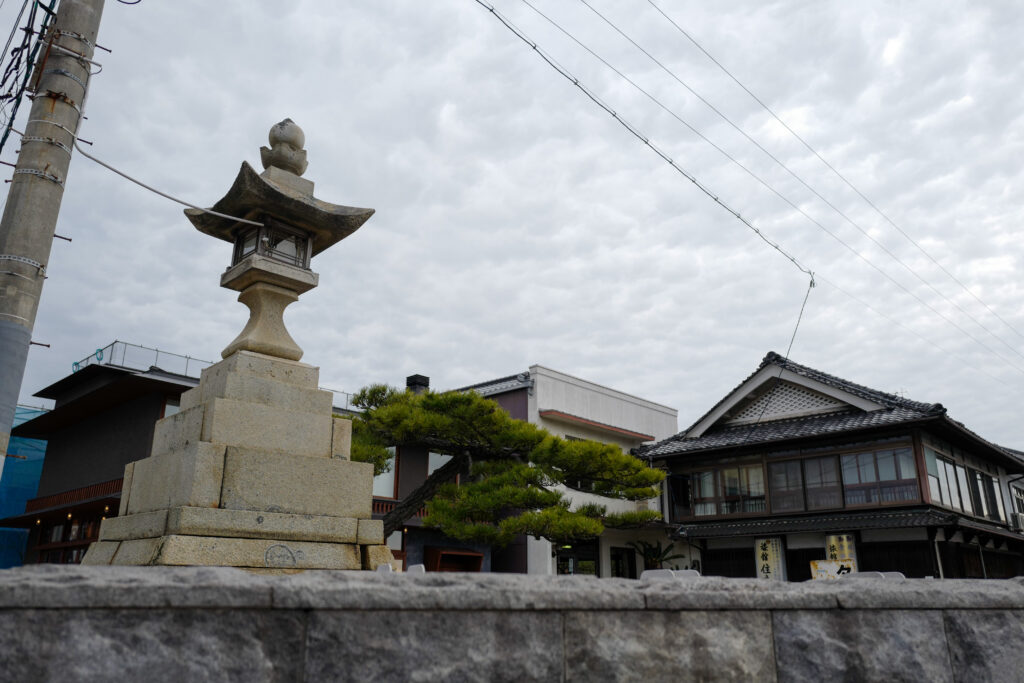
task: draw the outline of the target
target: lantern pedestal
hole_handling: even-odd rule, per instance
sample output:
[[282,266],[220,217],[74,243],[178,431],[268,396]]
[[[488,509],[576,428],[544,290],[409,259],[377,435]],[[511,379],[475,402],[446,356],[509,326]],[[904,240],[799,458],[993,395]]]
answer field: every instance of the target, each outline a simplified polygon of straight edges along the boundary
[[318,389],[318,369],[310,365],[242,350],[203,371],[199,386],[182,394],[180,412],[157,422],[151,457],[126,466],[119,516],[103,520],[98,543],[91,545],[83,564],[146,565],[210,565],[279,570],[300,569],[372,569],[391,562],[391,553],[383,543],[383,521],[371,519],[373,465],[350,461],[351,420],[332,417],[332,393]]

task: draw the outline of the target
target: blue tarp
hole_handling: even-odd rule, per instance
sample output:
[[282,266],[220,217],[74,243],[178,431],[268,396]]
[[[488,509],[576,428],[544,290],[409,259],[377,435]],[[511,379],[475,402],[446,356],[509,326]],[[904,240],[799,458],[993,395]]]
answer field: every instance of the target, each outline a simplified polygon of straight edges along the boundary
[[[0,478],[0,518],[17,516],[25,513],[25,503],[36,496],[45,454],[46,441],[19,437],[11,437],[7,454],[19,457],[5,457]],[[29,531],[23,529],[0,528],[0,569],[13,567],[22,565]],[[16,426],[46,412],[45,410],[17,406],[14,422]]]

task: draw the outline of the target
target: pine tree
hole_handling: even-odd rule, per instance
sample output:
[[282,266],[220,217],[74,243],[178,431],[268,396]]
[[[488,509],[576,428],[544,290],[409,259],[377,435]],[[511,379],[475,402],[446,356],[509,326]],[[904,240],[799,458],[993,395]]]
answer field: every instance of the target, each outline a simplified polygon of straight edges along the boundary
[[410,392],[376,384],[360,391],[353,400],[363,413],[354,419],[352,460],[374,463],[376,475],[387,470],[391,445],[420,444],[452,458],[428,477],[418,489],[398,503],[384,518],[385,534],[390,534],[425,505],[424,525],[438,529],[453,538],[504,546],[520,533],[561,543],[595,537],[607,527],[622,528],[640,526],[661,518],[658,512],[649,510],[609,515],[604,506],[589,504],[570,509],[570,502],[556,485],[617,499],[640,500],[656,497],[664,474],[614,446],[593,441],[564,440],[537,426],[511,417],[496,403],[472,392]]

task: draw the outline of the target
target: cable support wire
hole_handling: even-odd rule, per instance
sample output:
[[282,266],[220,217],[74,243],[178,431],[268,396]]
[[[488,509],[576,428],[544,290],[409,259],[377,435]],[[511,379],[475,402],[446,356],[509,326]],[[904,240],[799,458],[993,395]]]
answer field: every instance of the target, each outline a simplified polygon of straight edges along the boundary
[[1023,339],[1024,334],[1005,319],[944,266],[898,225],[893,219],[870,199],[844,175],[839,171],[812,146],[780,117],[759,97],[744,84],[713,56],[694,38],[667,14],[652,0],[646,0],[650,5],[744,91],[838,178],[899,233],[955,283],[979,303],[1008,328]]
[[[1024,374],[1024,370],[993,349],[919,296],[866,257],[839,236],[811,216],[803,209],[708,138],[655,97],[645,90],[558,24],[538,10],[528,0],[522,0],[525,4],[673,117],[742,170],[778,197],[790,207],[896,286],[926,308],[1014,369]],[[600,106],[610,113],[632,133],[674,167],[678,168],[673,161],[623,120],[575,78],[518,30],[513,30],[497,11],[491,11],[522,39],[526,41],[554,68],[571,81]],[[680,172],[726,209],[781,252],[789,256],[773,242],[766,239],[759,230],[726,205],[688,173]],[[1024,359],[1023,355],[982,325],[983,329]],[[798,265],[804,272],[811,272]]]
[[[772,396],[780,383],[783,374],[786,368],[783,364],[776,376],[771,388],[766,395],[766,400],[755,422],[749,427],[741,443],[746,443],[750,438],[754,430],[760,422],[771,403]],[[792,349],[811,291],[816,285],[814,276],[812,275],[799,312],[797,320],[784,357],[785,362],[789,360]]]
[[[605,16],[585,0],[579,1],[650,60],[711,110],[725,122],[815,196],[931,291],[1024,361],[1024,354],[1009,344],[970,313],[941,291],[823,195],[710,102]],[[521,0],[527,5],[613,71],[704,140],[817,226],[838,241],[842,242],[835,234],[813,219],[795,204],[699,132],[650,94],[541,12],[526,0]]]
[[799,262],[796,257],[786,251],[778,244],[767,237],[764,233],[736,211],[726,204],[715,194],[695,177],[678,164],[627,121],[617,114],[614,110],[534,42],[525,35],[519,28],[492,6],[481,0],[473,0],[486,9],[509,30],[530,47],[548,64],[612,117],[624,128],[714,201],[754,232],[759,238],[786,258],[798,269],[813,278],[813,273]]

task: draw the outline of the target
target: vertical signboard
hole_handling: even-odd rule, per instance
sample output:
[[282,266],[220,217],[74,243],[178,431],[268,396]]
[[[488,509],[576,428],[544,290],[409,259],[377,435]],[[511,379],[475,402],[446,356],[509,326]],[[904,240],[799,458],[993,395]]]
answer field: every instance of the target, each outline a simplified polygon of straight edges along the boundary
[[756,574],[758,578],[778,580],[785,580],[785,557],[781,537],[755,539],[755,558]]
[[848,559],[853,560],[855,564],[857,557],[854,536],[853,534],[835,534],[833,535],[827,535],[825,540],[826,560],[837,560]]

